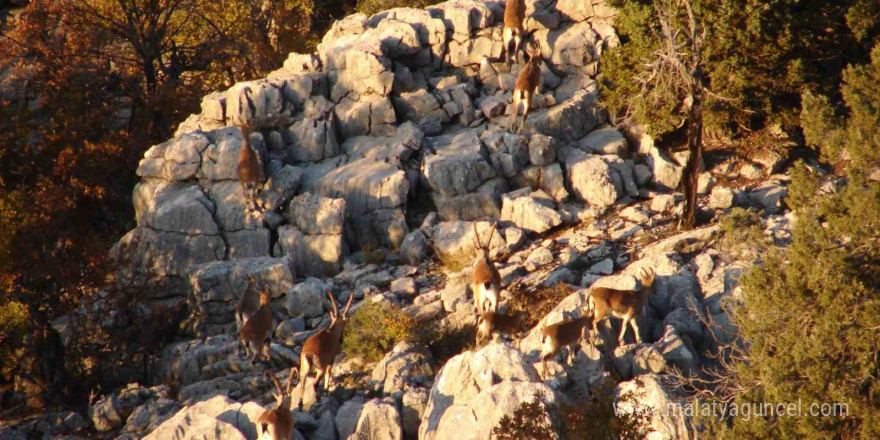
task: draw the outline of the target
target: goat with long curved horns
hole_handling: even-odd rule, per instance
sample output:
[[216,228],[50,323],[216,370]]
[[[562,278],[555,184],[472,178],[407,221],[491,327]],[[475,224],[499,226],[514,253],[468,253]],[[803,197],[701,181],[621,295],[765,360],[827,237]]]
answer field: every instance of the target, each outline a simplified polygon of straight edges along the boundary
[[286,391],[282,391],[280,383],[273,373],[266,371],[266,374],[270,377],[274,384],[277,391],[275,408],[266,411],[261,414],[257,420],[257,424],[259,432],[258,436],[258,440],[289,440],[292,438],[294,426],[294,420],[291,413],[291,405],[290,390],[295,368],[292,369],[288,379]]
[[325,389],[329,389],[332,384],[332,368],[340,348],[342,336],[346,325],[349,319],[349,313],[355,292],[351,292],[344,310],[340,316],[337,302],[329,290],[327,294],[331,302],[333,309],[330,313],[331,323],[329,327],[321,330],[309,337],[303,345],[301,353],[300,370],[301,396],[304,395],[306,381],[312,368],[316,370],[316,383],[323,375]]

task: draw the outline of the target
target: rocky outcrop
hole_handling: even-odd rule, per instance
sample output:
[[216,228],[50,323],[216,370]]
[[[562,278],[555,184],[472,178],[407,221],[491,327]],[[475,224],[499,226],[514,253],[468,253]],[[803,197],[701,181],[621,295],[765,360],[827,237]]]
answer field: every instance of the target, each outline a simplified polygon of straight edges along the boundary
[[521,403],[530,401],[535,393],[543,394],[543,399],[548,403],[555,402],[555,391],[540,381],[537,373],[528,360],[519,352],[505,344],[491,344],[476,352],[465,352],[449,360],[440,371],[435,379],[419,430],[419,439],[454,439],[466,434],[470,438],[490,438],[492,430],[503,416]]
[[[130,277],[165,278],[169,296],[184,297],[189,266],[222,260],[291,255],[296,275],[334,275],[350,251],[398,248],[410,231],[406,221],[407,202],[420,191],[428,190],[440,215],[449,221],[501,216],[502,198],[509,190],[529,186],[544,191],[558,204],[567,199],[569,187],[579,199],[605,207],[630,188],[621,188],[620,179],[599,161],[582,170],[556,150],[569,142],[589,151],[616,157],[626,150],[624,141],[611,129],[587,136],[607,118],[596,104],[598,58],[604,48],[619,43],[610,25],[602,24],[610,15],[584,11],[580,5],[536,2],[529,17],[545,53],[542,88],[528,122],[529,138],[507,133],[505,113],[519,65],[511,71],[501,61],[501,4],[454,0],[423,10],[399,8],[372,16],[354,15],[336,22],[313,54],[292,54],[283,67],[266,78],[237,84],[229,89],[206,96],[200,112],[180,125],[175,138],[153,147],[145,155],[136,172],[143,179],[134,192],[138,225],[113,248],[117,259],[124,262]],[[250,142],[257,149],[268,178],[257,199],[261,212],[248,212],[234,171],[242,138],[231,124],[248,121],[257,129]],[[343,222],[326,230],[308,230],[290,200],[309,195],[345,201]],[[583,188],[591,178],[598,177],[611,181],[596,189]],[[589,11],[604,11],[602,4],[591,5]]]

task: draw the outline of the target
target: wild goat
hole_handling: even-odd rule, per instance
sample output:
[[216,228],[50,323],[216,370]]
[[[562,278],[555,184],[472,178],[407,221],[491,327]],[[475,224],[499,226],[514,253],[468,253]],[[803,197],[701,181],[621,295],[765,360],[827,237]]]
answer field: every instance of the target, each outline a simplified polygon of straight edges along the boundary
[[497,223],[493,225],[492,229],[489,235],[488,241],[483,247],[476,226],[476,221],[472,224],[475,237],[475,244],[482,254],[475,263],[473,268],[471,288],[474,298],[477,314],[481,315],[487,312],[496,312],[498,307],[498,300],[500,295],[501,283],[501,279],[500,274],[491,260],[489,253],[491,242],[497,226]]
[[491,312],[487,312],[480,315],[477,322],[476,345],[479,347],[492,339],[493,333],[505,334],[515,338],[518,335],[520,322],[523,314],[520,310],[511,314],[506,314]]
[[624,337],[629,323],[631,323],[637,343],[641,343],[640,334],[636,320],[643,308],[650,294],[655,294],[654,283],[655,275],[653,270],[643,268],[639,271],[641,286],[639,290],[622,290],[600,287],[594,287],[589,294],[589,301],[594,314],[593,333],[598,331],[598,323],[609,315],[623,319],[619,340],[620,345],[624,345]]
[[505,54],[505,61],[509,69],[511,64],[511,56],[517,61],[523,38],[523,24],[526,12],[525,0],[507,0],[504,15],[504,21],[503,38]]
[[257,421],[259,433],[258,440],[290,440],[293,434],[294,422],[291,412],[290,390],[291,384],[291,380],[294,374],[294,369],[292,369],[288,380],[286,391],[282,391],[280,383],[273,373],[269,371],[266,372],[273,382],[277,391],[275,408],[266,411],[261,414]]
[[251,145],[250,140],[251,128],[246,124],[240,124],[238,127],[241,133],[242,141],[237,168],[238,177],[247,203],[255,210],[257,210],[256,197],[260,187],[266,180],[264,174],[263,168],[257,153]]
[[583,339],[586,328],[592,324],[593,320],[593,314],[589,313],[589,309],[587,305],[581,305],[582,316],[578,318],[570,319],[555,323],[544,327],[541,332],[541,339],[542,347],[541,351],[542,367],[542,377],[545,377],[548,371],[547,366],[547,360],[558,353],[562,348],[569,347],[567,355],[569,365],[573,359],[573,351],[572,347]]
[[[535,49],[529,52],[529,61],[523,68],[518,76],[513,94],[513,110],[512,129],[521,134],[523,133],[532,98],[536,93],[541,82],[541,75],[540,66],[543,59],[540,44],[535,42]],[[522,118],[518,130],[516,130],[516,118],[519,112],[520,107],[522,107]]]
[[235,307],[235,317],[238,331],[240,331],[245,322],[260,308],[260,298],[259,291],[256,289],[253,277],[247,275],[246,280],[247,285],[244,293],[239,299]]
[[300,367],[301,396],[304,396],[305,385],[312,366],[316,369],[316,384],[323,375],[325,389],[329,389],[332,383],[332,368],[340,347],[343,332],[349,318],[348,314],[354,297],[354,292],[351,292],[345,308],[340,317],[337,303],[331,292],[327,291],[327,294],[332,304],[333,309],[330,313],[331,323],[329,327],[321,330],[309,337],[302,346]]
[[[244,324],[239,332],[239,356],[241,345],[244,345],[246,355],[251,357],[251,364],[253,365],[259,357],[263,355],[264,349],[269,348],[270,336],[274,328],[274,318],[270,309],[271,296],[269,291],[264,290],[260,292],[260,307]],[[269,357],[268,352],[265,357]]]

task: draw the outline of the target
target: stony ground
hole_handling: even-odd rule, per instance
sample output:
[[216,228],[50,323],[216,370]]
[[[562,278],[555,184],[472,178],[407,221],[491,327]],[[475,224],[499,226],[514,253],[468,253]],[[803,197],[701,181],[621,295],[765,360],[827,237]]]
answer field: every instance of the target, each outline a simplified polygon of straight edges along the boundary
[[[667,154],[646,137],[626,136],[606,122],[594,80],[602,51],[619,43],[609,20],[615,12],[598,1],[562,0],[529,2],[527,23],[544,51],[541,93],[524,135],[508,133],[510,93],[518,70],[500,63],[502,2],[454,0],[426,10],[398,9],[367,17],[357,14],[335,24],[314,54],[292,54],[283,68],[268,77],[204,97],[202,111],[182,124],[176,137],[149,150],[137,171],[143,180],[133,191],[138,225],[110,251],[124,266],[118,279],[157,283],[139,299],[144,314],[159,309],[184,310],[183,335],[151,363],[150,386],[134,384],[96,398],[87,413],[56,412],[0,430],[0,439],[72,435],[66,438],[255,439],[255,418],[274,401],[271,382],[262,372],[270,369],[285,383],[305,338],[329,325],[327,289],[343,302],[354,294],[353,314],[367,303],[387,302],[419,321],[461,336],[476,322],[475,309],[467,286],[475,253],[474,228],[485,242],[496,223],[491,252],[503,279],[501,308],[530,311],[529,328],[518,343],[498,339],[482,348],[451,336],[442,349],[402,341],[376,363],[342,355],[334,366],[335,387],[317,394],[309,382],[304,396],[294,393],[297,438],[313,439],[488,438],[501,417],[540,391],[548,402],[585,399],[592,386],[609,377],[618,382],[617,394],[637,393],[643,403],[659,408],[682,396],[669,388],[664,376],[672,370],[695,373],[710,352],[736,335],[724,303],[737,300],[737,279],[759,256],[724,242],[718,220],[737,207],[752,207],[761,213],[760,231],[775,245],[787,244],[794,215],[786,209],[785,139],[746,158],[709,153],[699,185],[703,227],[684,233],[676,232],[676,218],[683,205],[677,189],[685,156]],[[656,272],[656,291],[638,322],[644,343],[616,346],[620,323],[615,319],[594,343],[582,342],[571,366],[551,361],[547,381],[539,378],[539,329],[578,312],[591,285],[635,288],[641,267]],[[254,367],[238,356],[233,311],[250,278],[271,292],[276,326],[269,360]],[[251,137],[270,176],[258,197],[259,213],[248,212],[234,169],[242,139],[231,123],[250,120],[259,130]],[[687,420],[657,415],[649,424],[660,438],[688,438]]]

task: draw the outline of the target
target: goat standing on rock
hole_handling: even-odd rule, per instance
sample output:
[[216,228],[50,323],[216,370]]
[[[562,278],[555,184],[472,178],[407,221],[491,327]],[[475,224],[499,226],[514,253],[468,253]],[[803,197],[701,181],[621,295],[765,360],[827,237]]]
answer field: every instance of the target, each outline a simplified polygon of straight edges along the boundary
[[252,131],[250,127],[246,124],[239,124],[238,127],[241,133],[242,141],[237,168],[238,177],[247,203],[253,210],[257,211],[256,197],[260,187],[265,181],[264,171],[256,150],[251,146],[249,137]]
[[573,360],[573,346],[579,343],[584,337],[587,327],[591,325],[594,317],[587,305],[582,305],[581,308],[582,313],[581,317],[563,321],[550,325],[544,327],[541,332],[541,339],[542,347],[541,351],[542,369],[542,377],[546,377],[548,371],[547,366],[547,360],[558,353],[562,348],[569,347],[567,355],[569,365]]
[[[270,336],[274,328],[274,318],[270,309],[271,293],[266,290],[260,291],[260,308],[244,323],[239,333],[239,346],[244,345],[246,355],[250,355],[249,351],[253,353],[251,356],[252,367],[257,359],[264,354],[264,350],[268,352],[270,345]],[[266,353],[267,360],[270,354]]]
[[637,343],[642,343],[636,319],[641,312],[650,295],[655,294],[654,283],[655,275],[653,270],[642,268],[639,273],[641,286],[638,290],[622,290],[600,287],[592,288],[589,295],[590,306],[594,312],[593,332],[598,332],[598,323],[609,315],[619,318],[623,320],[619,337],[619,344],[623,345],[628,323],[632,325]]
[[473,268],[471,288],[474,298],[477,314],[481,315],[488,312],[497,312],[501,286],[501,279],[500,274],[491,260],[489,253],[491,242],[497,226],[497,223],[493,225],[489,235],[488,241],[484,246],[481,242],[476,226],[476,221],[472,224],[475,237],[475,243],[477,247],[482,254],[476,262]]
[[[511,129],[521,134],[524,132],[527,117],[530,107],[532,97],[536,94],[541,82],[541,73],[540,66],[543,59],[540,44],[535,42],[535,49],[529,52],[529,61],[523,68],[518,76],[513,94],[513,117],[511,125]],[[518,131],[516,128],[516,120],[521,106],[522,108],[522,117]]]
[[305,385],[313,365],[316,371],[316,383],[323,375],[325,389],[329,389],[332,384],[332,375],[331,371],[340,347],[343,333],[349,318],[349,312],[355,292],[351,292],[345,308],[340,317],[337,303],[331,292],[326,293],[331,301],[333,309],[330,313],[331,323],[329,327],[321,330],[309,337],[304,343],[301,351],[300,372],[301,391],[300,404],[304,395]]
[[525,0],[507,0],[504,15],[504,22],[503,37],[505,56],[505,61],[509,70],[510,68],[512,59],[518,61],[519,53],[523,39],[523,24],[525,17],[526,9]]

